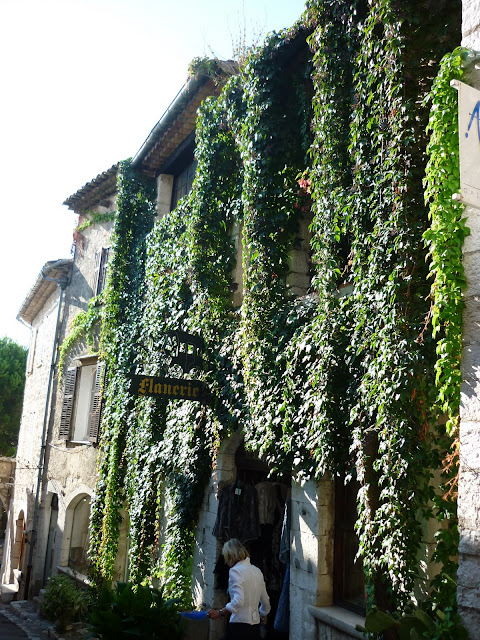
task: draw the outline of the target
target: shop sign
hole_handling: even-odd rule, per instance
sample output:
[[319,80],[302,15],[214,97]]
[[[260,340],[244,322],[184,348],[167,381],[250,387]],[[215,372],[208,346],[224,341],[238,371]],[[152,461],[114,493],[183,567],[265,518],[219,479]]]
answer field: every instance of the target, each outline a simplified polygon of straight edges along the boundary
[[204,401],[204,402],[210,398],[210,393],[203,381],[191,380],[134,374],[130,376],[131,381],[131,390],[133,394],[140,397],[144,397],[148,396],[160,399],[175,400]]
[[203,339],[201,337],[178,330],[168,332],[168,334],[175,342],[175,347],[170,354],[171,357],[170,366],[177,365],[181,367],[184,373],[188,373],[192,368],[200,366],[202,362],[202,354],[205,348]]
[[480,91],[458,81],[453,81],[452,85],[458,90],[458,112],[460,167],[460,182],[461,192],[457,198],[463,203],[480,209]]

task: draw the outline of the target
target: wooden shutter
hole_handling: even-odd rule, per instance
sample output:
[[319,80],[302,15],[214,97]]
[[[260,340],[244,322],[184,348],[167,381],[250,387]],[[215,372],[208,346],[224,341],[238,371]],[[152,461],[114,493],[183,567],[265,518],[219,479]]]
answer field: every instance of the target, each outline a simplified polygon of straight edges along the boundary
[[72,420],[74,404],[77,375],[78,367],[72,367],[67,370],[63,402],[60,422],[59,439],[68,439],[70,436],[70,432]]
[[98,262],[98,268],[97,283],[96,288],[95,295],[99,295],[103,291],[105,287],[110,248],[102,248],[101,253],[100,251],[97,258]]
[[26,369],[27,371],[27,375],[32,373],[35,354],[38,331],[38,328],[34,328],[30,342],[28,354],[27,365]]
[[103,390],[106,368],[104,362],[100,362],[97,366],[93,383],[92,394],[91,412],[89,424],[88,438],[90,442],[97,443],[99,438],[100,425],[103,400]]

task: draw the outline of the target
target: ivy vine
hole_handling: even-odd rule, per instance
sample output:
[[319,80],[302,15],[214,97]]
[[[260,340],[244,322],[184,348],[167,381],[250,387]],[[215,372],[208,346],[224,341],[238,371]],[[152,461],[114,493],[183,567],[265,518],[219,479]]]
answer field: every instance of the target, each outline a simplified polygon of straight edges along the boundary
[[98,335],[99,324],[102,318],[102,302],[103,296],[101,294],[90,299],[86,310],[78,313],[73,320],[70,332],[60,345],[58,363],[59,379],[62,380],[66,362],[68,356],[74,347],[80,340],[85,339],[88,346],[95,351],[96,347],[96,342]]

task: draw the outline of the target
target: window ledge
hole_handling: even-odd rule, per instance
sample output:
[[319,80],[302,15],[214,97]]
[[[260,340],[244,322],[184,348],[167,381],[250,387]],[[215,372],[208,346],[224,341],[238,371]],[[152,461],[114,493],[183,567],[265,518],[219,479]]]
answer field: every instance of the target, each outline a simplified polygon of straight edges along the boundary
[[80,583],[86,585],[91,586],[92,584],[91,580],[85,575],[79,572],[74,570],[67,566],[57,566],[58,572],[68,575],[75,580]]
[[365,622],[365,618],[347,610],[337,606],[317,607],[309,605],[308,610],[315,619],[331,627],[335,628],[349,636],[360,640],[364,640],[364,635],[355,628],[357,624],[364,626]]

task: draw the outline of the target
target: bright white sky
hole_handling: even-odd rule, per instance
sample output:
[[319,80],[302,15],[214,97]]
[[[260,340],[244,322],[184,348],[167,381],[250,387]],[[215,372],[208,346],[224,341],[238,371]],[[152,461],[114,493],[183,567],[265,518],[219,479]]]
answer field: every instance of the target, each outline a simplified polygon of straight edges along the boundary
[[211,55],[226,59],[232,56],[232,44],[245,27],[249,40],[255,33],[282,29],[294,23],[305,7],[302,0],[0,0],[0,209],[3,245],[0,255],[0,337],[7,336],[27,346],[30,332],[15,319],[20,307],[45,262],[69,256],[76,216],[62,204],[66,198],[118,161],[134,155],[185,81],[189,62],[196,56]]

